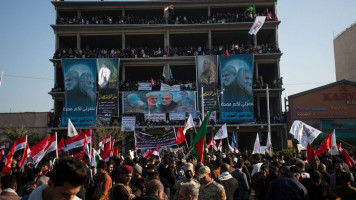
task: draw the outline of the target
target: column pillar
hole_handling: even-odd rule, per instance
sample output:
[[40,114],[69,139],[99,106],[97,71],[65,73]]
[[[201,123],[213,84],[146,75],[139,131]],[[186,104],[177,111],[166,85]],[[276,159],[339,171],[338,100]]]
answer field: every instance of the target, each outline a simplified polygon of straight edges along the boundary
[[122,67],[121,75],[122,81],[125,81],[125,79],[126,67],[124,64]]
[[208,47],[210,51],[212,48],[212,39],[211,30],[209,30],[208,34],[208,38],[209,42],[208,40]]
[[59,49],[59,37],[57,33],[55,33],[55,50]]
[[122,36],[122,49],[125,49],[126,47],[126,35],[123,31]]
[[76,35],[77,39],[77,42],[76,47],[77,49],[81,49],[81,37],[80,33],[77,33],[77,37]]

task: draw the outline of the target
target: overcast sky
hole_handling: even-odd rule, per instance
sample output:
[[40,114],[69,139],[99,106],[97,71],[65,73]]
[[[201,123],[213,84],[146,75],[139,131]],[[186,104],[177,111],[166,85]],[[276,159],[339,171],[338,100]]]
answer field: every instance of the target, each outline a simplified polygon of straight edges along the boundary
[[[46,112],[53,108],[53,100],[48,93],[54,85],[53,78],[54,74],[53,65],[49,60],[55,51],[55,40],[54,33],[50,25],[55,23],[55,10],[50,1],[42,0],[31,1],[27,0],[0,0],[0,72],[4,71],[4,75],[0,89],[0,112]],[[303,0],[295,1],[279,0],[277,6],[277,14],[281,22],[278,35],[280,48],[283,53],[280,64],[280,69],[284,82],[285,91],[283,97],[324,85],[335,81],[335,77],[333,45],[333,38],[339,34],[356,21],[356,0],[315,0],[311,1]]]

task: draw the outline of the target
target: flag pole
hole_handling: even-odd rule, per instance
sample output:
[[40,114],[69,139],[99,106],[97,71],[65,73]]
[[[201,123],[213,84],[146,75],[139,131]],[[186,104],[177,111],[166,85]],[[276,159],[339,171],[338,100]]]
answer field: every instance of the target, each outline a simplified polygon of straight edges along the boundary
[[271,149],[269,150],[272,150],[271,133],[271,129],[270,116],[269,101],[269,88],[267,83],[266,85],[266,89],[267,105],[267,112],[268,128],[268,137],[270,140],[270,147],[267,147]]

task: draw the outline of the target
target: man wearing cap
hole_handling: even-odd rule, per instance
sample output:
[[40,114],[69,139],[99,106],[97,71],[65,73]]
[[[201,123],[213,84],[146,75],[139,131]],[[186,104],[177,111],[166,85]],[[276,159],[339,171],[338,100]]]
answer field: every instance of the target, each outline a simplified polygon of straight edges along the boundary
[[201,186],[199,190],[199,200],[226,200],[226,196],[224,188],[222,185],[214,181],[211,177],[211,172],[210,168],[206,166],[202,166],[199,170],[197,177],[201,184]]
[[197,189],[199,190],[200,186],[200,182],[195,179],[194,180],[195,173],[193,164],[189,163],[186,163],[183,168],[184,170],[185,177],[182,179],[176,182],[176,184],[174,186],[175,191],[174,200],[177,200],[178,198],[179,193],[180,189],[180,186],[185,183],[189,183],[194,184]]
[[119,182],[113,187],[113,200],[130,200],[134,198],[135,196],[132,192],[132,190],[130,186],[129,185],[130,181],[131,181],[133,169],[132,167],[128,165],[123,165],[125,166],[121,167],[119,178]]
[[142,192],[143,192],[145,181],[143,177],[142,176],[142,167],[140,165],[136,164],[133,168],[133,171],[131,183],[134,187],[138,189]]

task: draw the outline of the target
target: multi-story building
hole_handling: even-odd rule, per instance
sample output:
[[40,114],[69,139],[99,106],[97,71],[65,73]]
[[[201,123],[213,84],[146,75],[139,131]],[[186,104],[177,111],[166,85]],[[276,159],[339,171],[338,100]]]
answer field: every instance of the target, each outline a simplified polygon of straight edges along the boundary
[[[120,121],[120,117],[124,115],[124,93],[132,89],[132,82],[136,91],[138,82],[150,82],[151,79],[155,80],[175,78],[175,83],[191,83],[188,91],[196,93],[195,103],[197,111],[202,110],[203,99],[198,97],[201,91],[198,82],[197,67],[198,57],[205,55],[219,55],[248,54],[253,55],[253,119],[246,122],[228,122],[227,127],[231,143],[231,133],[236,134],[240,151],[246,149],[252,150],[258,132],[262,146],[267,141],[268,123],[266,83],[269,87],[269,98],[270,124],[272,143],[275,149],[287,148],[287,133],[282,111],[281,96],[283,90],[280,75],[280,58],[282,54],[278,47],[278,26],[280,22],[277,17],[277,0],[232,0],[228,1],[214,0],[131,1],[53,1],[57,17],[56,23],[51,25],[54,31],[56,40],[55,56],[50,60],[54,63],[55,88],[49,93],[53,96],[55,116],[61,118],[65,99],[64,82],[61,58],[79,58],[77,59],[108,57],[120,59],[119,75],[120,89],[118,93],[119,99],[119,116],[114,118]],[[267,17],[263,26],[256,35],[247,34],[258,15]],[[216,109],[217,121],[208,125],[208,139],[224,124],[218,119],[221,115],[219,105]],[[123,146],[130,148],[133,144],[133,133],[131,132],[122,140]],[[154,125],[154,131],[160,131],[170,128],[172,124]],[[150,127],[138,123],[136,130],[146,130]],[[54,130],[65,133],[66,127],[55,127]],[[192,140],[193,134],[189,132],[188,143]],[[218,94],[222,87],[217,84]]]
[[336,81],[339,81],[345,79],[351,81],[356,81],[356,71],[354,70],[356,66],[356,59],[354,55],[355,50],[356,46],[356,40],[355,36],[356,32],[356,23],[355,23],[349,27],[335,38],[333,42],[334,46],[335,67],[336,75]]

